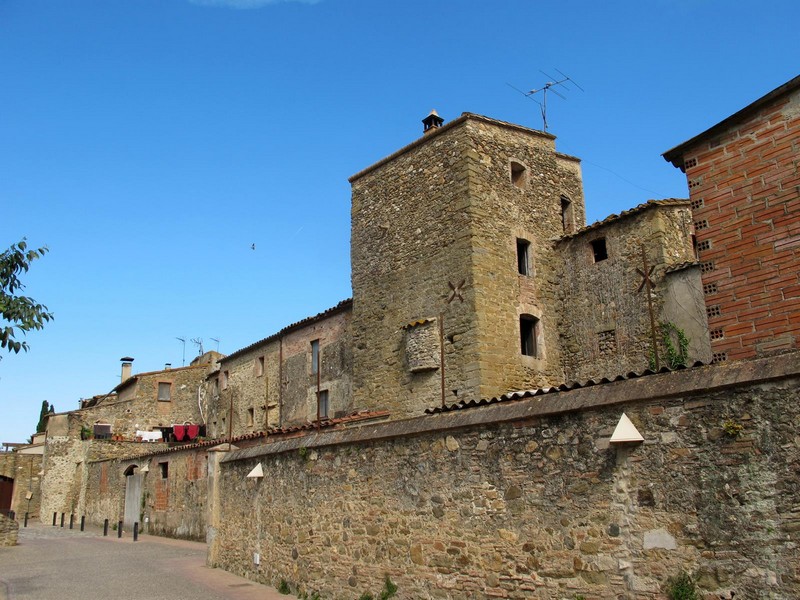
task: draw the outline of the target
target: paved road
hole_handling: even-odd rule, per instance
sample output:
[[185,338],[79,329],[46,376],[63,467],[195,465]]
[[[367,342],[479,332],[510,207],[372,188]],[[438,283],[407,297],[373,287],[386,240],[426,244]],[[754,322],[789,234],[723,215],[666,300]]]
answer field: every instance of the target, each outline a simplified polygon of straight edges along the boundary
[[205,544],[142,535],[135,544],[128,533],[123,539],[116,539],[116,532],[109,532],[109,537],[103,538],[101,530],[92,529],[85,532],[29,523],[29,528],[20,528],[19,543],[16,547],[0,547],[0,600],[97,600],[111,598],[118,600],[285,600],[291,596],[282,595],[272,588],[255,583],[218,569],[205,567]]

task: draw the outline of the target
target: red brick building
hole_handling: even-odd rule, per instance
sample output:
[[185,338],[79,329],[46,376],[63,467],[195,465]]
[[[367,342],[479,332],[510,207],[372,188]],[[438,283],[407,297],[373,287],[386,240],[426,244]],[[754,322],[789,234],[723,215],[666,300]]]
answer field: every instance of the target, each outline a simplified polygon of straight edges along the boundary
[[800,346],[800,221],[800,80],[798,76],[695,137],[664,153],[665,159],[686,173],[695,227],[697,252],[701,267],[714,361],[750,358]]

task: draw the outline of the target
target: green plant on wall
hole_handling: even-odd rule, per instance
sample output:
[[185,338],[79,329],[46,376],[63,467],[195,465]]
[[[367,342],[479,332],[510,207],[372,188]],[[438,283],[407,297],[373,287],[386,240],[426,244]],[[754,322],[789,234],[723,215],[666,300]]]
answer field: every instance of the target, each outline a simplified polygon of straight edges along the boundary
[[[663,347],[663,354],[664,364],[672,369],[688,364],[688,349],[690,341],[684,331],[671,322],[663,322],[659,324],[659,330],[661,334],[661,344]],[[649,366],[651,370],[656,370],[656,361],[652,349],[649,360]]]
[[727,436],[734,438],[739,436],[742,432],[745,427],[731,418],[723,423],[723,430]]
[[667,595],[670,600],[700,600],[700,596],[697,590],[695,582],[691,575],[682,570],[678,575],[669,578],[667,582]]
[[281,579],[278,589],[279,593],[286,595],[290,594],[292,592],[288,583],[285,579]]

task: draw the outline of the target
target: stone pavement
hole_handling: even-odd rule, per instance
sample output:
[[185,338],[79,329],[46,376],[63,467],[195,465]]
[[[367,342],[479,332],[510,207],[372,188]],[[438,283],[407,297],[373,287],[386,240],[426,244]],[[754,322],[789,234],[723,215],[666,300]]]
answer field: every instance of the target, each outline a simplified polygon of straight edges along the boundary
[[111,598],[118,600],[172,600],[183,599],[224,600],[285,600],[292,597],[279,594],[275,589],[205,566],[206,544],[142,535],[135,544],[127,531],[121,540],[113,530],[104,539],[101,529],[89,528],[84,532],[30,522],[28,528],[19,527],[19,545],[12,547],[0,547],[0,600],[89,600]]

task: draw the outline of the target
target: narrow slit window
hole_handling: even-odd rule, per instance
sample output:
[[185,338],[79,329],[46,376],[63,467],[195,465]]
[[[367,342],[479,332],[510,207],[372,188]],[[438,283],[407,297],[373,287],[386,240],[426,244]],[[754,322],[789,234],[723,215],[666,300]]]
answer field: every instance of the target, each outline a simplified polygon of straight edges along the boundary
[[606,238],[599,238],[590,242],[592,250],[594,262],[599,262],[607,259],[608,257],[606,242]]
[[318,414],[320,419],[329,419],[329,395],[328,390],[320,390],[318,394]]
[[248,411],[248,425],[249,427],[253,427],[254,423],[254,415],[255,409],[253,408],[249,408]]
[[560,199],[562,225],[564,233],[572,233],[574,230],[574,220],[572,203],[568,197],[562,195]]
[[527,170],[525,166],[520,163],[515,161],[511,161],[510,166],[510,176],[512,184],[518,188],[522,189],[525,187],[527,180]]
[[311,341],[311,374],[317,374],[319,369],[319,339]]
[[530,248],[530,242],[526,240],[518,238],[516,242],[517,252],[517,259],[518,273],[522,275],[531,275]]
[[162,479],[167,479],[169,474],[169,463],[167,462],[158,462],[160,473]]
[[520,315],[520,331],[521,353],[527,356],[538,357],[537,338],[539,323],[539,319],[530,315]]

